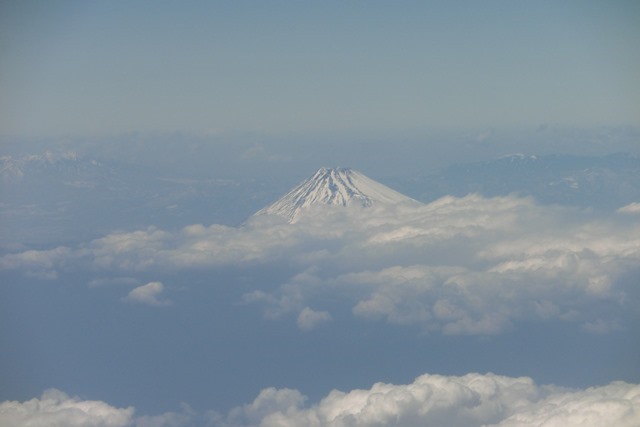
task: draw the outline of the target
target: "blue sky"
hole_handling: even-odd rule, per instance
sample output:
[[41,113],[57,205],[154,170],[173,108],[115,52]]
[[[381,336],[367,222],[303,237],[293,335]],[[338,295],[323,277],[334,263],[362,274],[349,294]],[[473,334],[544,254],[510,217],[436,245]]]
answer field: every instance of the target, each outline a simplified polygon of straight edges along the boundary
[[3,2],[0,11],[2,54],[0,65],[0,134],[19,136],[100,135],[136,131],[173,131],[208,132],[249,131],[272,133],[356,130],[430,129],[436,127],[511,126],[549,124],[575,125],[638,124],[640,119],[640,51],[640,7],[634,2],[505,2],[282,2],[43,2]]

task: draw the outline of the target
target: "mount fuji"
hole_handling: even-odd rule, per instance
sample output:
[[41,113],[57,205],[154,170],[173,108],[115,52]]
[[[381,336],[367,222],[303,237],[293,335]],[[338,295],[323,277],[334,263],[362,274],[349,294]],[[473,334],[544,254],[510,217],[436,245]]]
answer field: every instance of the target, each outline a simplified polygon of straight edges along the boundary
[[347,207],[354,206],[367,208],[376,205],[387,205],[408,204],[419,205],[419,202],[369,178],[360,172],[347,168],[327,168],[323,167],[312,176],[295,187],[274,203],[258,211],[255,215],[269,214],[282,216],[290,223],[296,223],[305,210],[317,205]]

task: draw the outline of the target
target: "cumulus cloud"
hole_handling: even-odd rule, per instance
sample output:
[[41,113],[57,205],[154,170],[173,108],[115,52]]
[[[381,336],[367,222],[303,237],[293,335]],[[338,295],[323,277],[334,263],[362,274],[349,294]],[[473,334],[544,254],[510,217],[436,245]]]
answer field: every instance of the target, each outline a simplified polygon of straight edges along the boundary
[[623,308],[630,304],[626,290],[617,280],[620,275],[635,268],[640,260],[640,228],[636,225],[621,225],[614,221],[590,220],[577,211],[555,207],[541,207],[529,199],[510,197],[488,199],[473,195],[460,199],[447,197],[424,207],[358,217],[331,252],[316,257],[315,266],[293,277],[273,293],[247,294],[247,299],[265,303],[268,315],[295,312],[321,295],[329,295],[352,301],[353,315],[368,319],[382,319],[399,325],[414,325],[448,334],[496,334],[508,329],[519,321],[578,321],[586,331],[601,333],[621,328],[622,324],[615,309],[606,313],[593,309],[608,306]]
[[56,248],[48,250],[29,250],[21,253],[9,254],[0,257],[0,269],[7,270],[20,270],[25,271],[26,275],[43,279],[56,279],[58,276],[57,269],[64,267],[67,263],[80,256],[81,256],[82,250],[74,250],[68,247],[61,246]]
[[[192,225],[172,233],[155,228],[111,234],[78,247],[6,255],[0,259],[0,268],[40,272],[53,272],[80,265],[99,271],[130,277],[137,273],[282,263],[295,272],[285,283],[247,293],[244,301],[262,304],[267,317],[293,316],[304,330],[331,319],[334,307],[322,306],[321,301],[340,301],[348,303],[354,316],[450,334],[498,334],[524,321],[574,321],[587,331],[601,333],[626,326],[620,316],[633,303],[619,277],[634,271],[640,263],[640,226],[621,215],[614,215],[607,219],[593,218],[577,209],[538,205],[532,199],[512,196],[491,198],[471,195],[461,198],[445,197],[427,205],[415,206],[374,207],[366,209],[310,209],[296,224],[288,224],[280,218],[264,215],[252,218],[240,227]],[[159,293],[157,286],[138,291],[152,299]]]
[[182,404],[182,412],[166,412],[162,414],[152,416],[146,415],[134,417],[135,409],[131,406],[127,408],[117,408],[103,401],[83,400],[77,397],[71,397],[61,391],[55,389],[51,389],[44,392],[40,398],[35,398],[25,402],[7,401],[0,403],[0,425],[4,427],[182,427],[193,426],[195,421],[201,422],[200,417],[188,404]]
[[239,407],[233,408],[226,416],[215,411],[212,411],[208,414],[212,424],[216,426],[246,426],[270,425],[264,424],[264,420],[275,413],[295,411],[298,408],[302,407],[307,398],[297,390],[287,389],[278,389],[271,387],[261,391],[254,401]]
[[182,412],[166,412],[160,415],[150,416],[146,415],[135,418],[135,427],[185,427],[193,425],[194,419],[198,418],[198,415],[188,404],[182,403]]
[[153,227],[133,232],[112,234],[93,241],[84,249],[91,254],[94,266],[103,269],[114,269],[122,271],[146,271],[152,269],[213,267],[246,262],[267,261],[283,257],[283,250],[297,245],[304,236],[293,233],[280,221],[267,221],[250,226],[236,228],[215,224],[208,227],[198,224],[188,226],[176,233],[170,233]]
[[633,427],[640,425],[640,385],[614,381],[607,385],[582,389],[569,389],[551,385],[538,385],[530,378],[471,373],[463,376],[421,375],[409,384],[376,383],[370,389],[357,389],[345,392],[334,390],[317,402],[310,402],[299,390],[270,388],[263,389],[252,402],[236,407],[225,413],[213,411],[198,413],[185,403],[179,412],[168,412],[153,416],[144,415],[136,417],[134,407],[117,408],[103,401],[81,400],[54,389],[46,391],[42,396],[25,402],[7,401],[0,403],[0,425],[8,427],[75,427],[185,427],[205,424],[221,427],[257,426],[266,427],[289,427],[406,426],[427,425],[461,427],[596,427],[604,426]]
[[47,391],[40,397],[25,402],[7,401],[0,403],[0,425],[7,427],[52,427],[56,426],[63,427],[123,427],[132,425],[134,411],[133,407],[125,408],[117,408],[101,401],[90,401],[73,398],[58,390],[53,389]]
[[470,374],[463,376],[422,375],[411,384],[401,385],[378,383],[366,390],[333,391],[316,404],[306,405],[306,399],[298,390],[268,388],[262,391],[253,402],[231,410],[225,417],[217,413],[212,419],[216,426],[260,426],[264,427],[289,426],[390,426],[443,425],[455,427],[535,427],[611,426],[630,427],[640,424],[640,386],[621,382],[582,390],[572,390],[551,386],[538,386],[529,377],[515,378],[489,374]]
[[171,301],[167,299],[162,299],[161,296],[164,290],[164,285],[160,282],[150,282],[145,285],[137,287],[131,291],[129,293],[124,299],[127,302],[132,303],[136,303],[154,306],[166,306],[171,304]]
[[308,307],[306,307],[300,311],[297,320],[297,325],[301,330],[306,331],[312,330],[321,324],[332,320],[332,317],[329,312],[325,311],[316,311]]

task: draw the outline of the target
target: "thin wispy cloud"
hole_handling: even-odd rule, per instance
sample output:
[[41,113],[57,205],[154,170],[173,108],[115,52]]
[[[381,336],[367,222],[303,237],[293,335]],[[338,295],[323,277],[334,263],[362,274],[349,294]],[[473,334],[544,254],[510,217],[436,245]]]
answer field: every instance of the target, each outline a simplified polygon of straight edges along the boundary
[[640,214],[640,203],[632,203],[630,204],[622,207],[617,210],[617,212],[625,214]]

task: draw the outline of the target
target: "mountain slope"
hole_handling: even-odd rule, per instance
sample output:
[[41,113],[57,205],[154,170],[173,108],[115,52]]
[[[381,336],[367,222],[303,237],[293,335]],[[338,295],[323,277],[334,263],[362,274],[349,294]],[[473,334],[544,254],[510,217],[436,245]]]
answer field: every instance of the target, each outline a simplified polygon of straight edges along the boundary
[[286,218],[289,222],[293,223],[297,221],[304,210],[312,206],[322,205],[347,207],[352,206],[368,207],[378,204],[420,203],[394,190],[367,177],[361,173],[347,168],[321,168],[312,176],[294,188],[274,203],[257,212],[256,215],[269,214],[279,215]]

